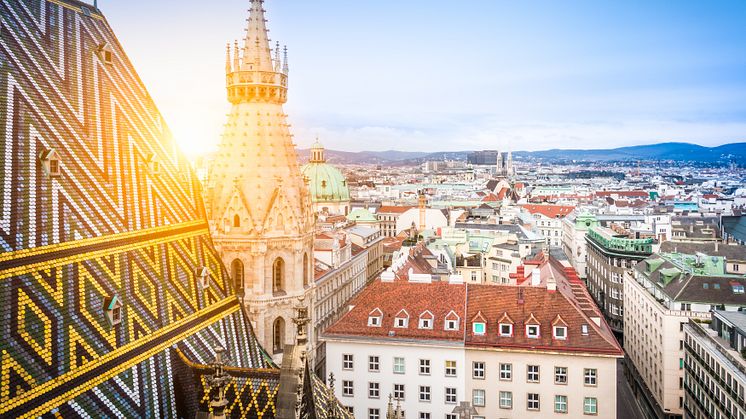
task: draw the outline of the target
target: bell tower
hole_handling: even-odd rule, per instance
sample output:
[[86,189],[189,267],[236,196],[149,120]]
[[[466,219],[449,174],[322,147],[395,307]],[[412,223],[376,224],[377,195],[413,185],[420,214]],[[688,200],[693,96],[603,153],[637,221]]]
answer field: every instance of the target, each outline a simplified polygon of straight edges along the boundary
[[225,264],[229,269],[236,290],[250,314],[256,335],[264,347],[273,354],[280,354],[286,344],[293,343],[295,334],[293,329],[294,305],[299,297],[311,302],[313,227],[313,215],[309,193],[301,175],[296,153],[283,105],[287,99],[289,66],[286,47],[281,52],[279,43],[270,48],[262,0],[251,0],[248,23],[242,47],[237,40],[226,48],[226,81],[227,97],[231,106],[218,151],[210,166],[206,191],[206,207],[214,242]]

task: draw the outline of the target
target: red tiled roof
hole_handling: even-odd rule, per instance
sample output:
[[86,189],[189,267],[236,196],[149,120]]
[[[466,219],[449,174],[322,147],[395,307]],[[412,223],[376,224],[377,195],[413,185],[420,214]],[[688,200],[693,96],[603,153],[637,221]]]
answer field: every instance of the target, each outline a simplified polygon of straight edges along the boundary
[[[466,346],[486,346],[507,348],[546,349],[565,351],[602,353],[620,356],[624,353],[597,307],[590,301],[590,297],[572,267],[565,267],[557,260],[551,259],[540,266],[542,286],[530,286],[530,271],[526,272],[526,280],[520,286],[498,285],[468,285],[468,302],[466,318],[470,319],[479,312],[487,318],[485,335],[473,335],[471,324],[467,327]],[[499,337],[499,319],[507,314],[514,323],[512,337]],[[567,326],[567,340],[553,339],[553,325],[559,322],[558,315]],[[540,338],[527,338],[524,327],[530,319],[530,324],[535,324],[534,318],[540,325]],[[557,293],[546,289],[546,281],[551,278],[557,284]],[[582,335],[582,324],[588,325],[588,335]],[[600,321],[599,327],[590,317],[598,317]]]
[[510,192],[509,188],[502,188],[498,193],[497,197],[500,201],[501,200],[505,199],[506,195]]
[[[608,326],[572,267],[551,258],[539,263],[543,285],[530,287],[527,279],[522,286],[450,284],[445,282],[411,283],[403,279],[410,266],[404,266],[393,282],[375,281],[351,302],[352,309],[324,332],[329,336],[350,336],[397,339],[416,339],[462,341],[468,346],[511,348],[526,350],[544,350],[591,353],[622,356],[623,352]],[[514,323],[513,337],[499,337],[499,321],[506,316]],[[433,329],[418,329],[419,315],[430,311],[435,317]],[[454,314],[460,317],[459,331],[444,331],[444,320],[449,314],[452,318]],[[481,316],[486,324],[486,335],[473,335],[471,321]],[[378,308],[383,316],[381,328],[368,326],[368,315]],[[526,323],[540,324],[540,336],[535,340],[524,335]],[[404,309],[410,316],[407,328],[394,328],[394,319]],[[567,325],[567,340],[552,339],[554,324]],[[557,284],[556,291],[547,290],[546,284],[550,279]],[[583,336],[582,327],[588,325],[588,334]],[[521,265],[518,275],[522,277],[525,268]],[[590,317],[599,317],[599,326]],[[466,326],[466,336],[463,331]]]
[[400,214],[405,212],[409,210],[409,209],[416,208],[413,206],[381,206],[377,211],[378,214],[384,213],[391,214]]
[[[383,282],[377,280],[364,289],[350,304],[355,306],[325,331],[325,335],[359,336],[376,338],[431,339],[457,341],[463,341],[465,285],[441,282],[427,283],[410,283],[405,280],[396,280],[392,282]],[[461,319],[458,330],[445,331],[445,318],[453,310]],[[410,316],[407,328],[394,328],[394,318],[404,308]],[[432,329],[419,329],[419,316],[427,311],[431,312],[434,317]],[[368,315],[377,308],[383,313],[381,327],[368,327]],[[395,333],[390,337],[390,330]]]
[[492,193],[490,193],[484,197],[481,201],[482,202],[495,202],[499,200],[498,196]]
[[573,206],[551,205],[536,205],[530,204],[521,206],[533,214],[539,213],[549,218],[558,218],[563,217],[571,212],[576,208]]

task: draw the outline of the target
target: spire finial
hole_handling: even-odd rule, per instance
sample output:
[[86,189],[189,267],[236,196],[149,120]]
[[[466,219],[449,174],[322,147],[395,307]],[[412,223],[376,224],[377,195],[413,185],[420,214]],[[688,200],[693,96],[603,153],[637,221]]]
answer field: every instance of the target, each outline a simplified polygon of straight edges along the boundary
[[284,61],[283,68],[282,70],[285,75],[288,75],[289,71],[288,54],[287,44],[284,47]]
[[230,73],[231,71],[231,64],[230,47],[230,43],[229,41],[226,45],[226,74]]
[[278,40],[275,45],[275,55],[274,64],[275,72],[280,72],[281,70],[280,49],[280,44]]
[[240,70],[241,66],[240,61],[240,55],[239,51],[238,42],[236,39],[234,42],[234,48],[233,67],[233,71],[237,71]]

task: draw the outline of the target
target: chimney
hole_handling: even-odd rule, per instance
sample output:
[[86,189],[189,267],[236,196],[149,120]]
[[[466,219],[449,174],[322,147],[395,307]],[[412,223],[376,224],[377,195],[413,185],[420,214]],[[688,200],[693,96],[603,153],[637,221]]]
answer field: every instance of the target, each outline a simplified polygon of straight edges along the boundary
[[540,269],[538,268],[534,268],[531,273],[531,286],[537,286],[540,284],[541,280],[541,276]]
[[554,278],[551,277],[547,279],[547,290],[550,292],[555,292],[557,288],[557,284]]
[[394,282],[395,276],[394,272],[389,268],[381,274],[381,282]]

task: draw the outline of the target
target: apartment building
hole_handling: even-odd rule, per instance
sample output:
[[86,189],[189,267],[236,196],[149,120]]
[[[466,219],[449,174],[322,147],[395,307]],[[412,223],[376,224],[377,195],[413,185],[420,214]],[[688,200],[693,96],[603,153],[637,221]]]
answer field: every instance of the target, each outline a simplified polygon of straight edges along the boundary
[[452,410],[462,402],[469,402],[478,412],[471,418],[616,417],[617,360],[624,356],[611,331],[569,263],[545,257],[528,275],[516,277],[518,285],[472,285],[455,276],[448,281],[435,281],[419,256],[413,256],[385,273],[351,302],[350,311],[324,332],[323,337],[327,343],[327,370],[336,376],[335,394],[360,418],[380,418],[386,412],[389,393],[400,404],[407,417],[457,419]]
[[379,222],[379,229],[384,237],[393,237],[397,235],[397,221],[402,214],[415,207],[411,206],[381,206],[376,212],[376,216]]
[[588,270],[587,285],[589,291],[604,314],[611,328],[620,336],[623,331],[624,309],[624,288],[623,283],[624,273],[639,262],[652,254],[654,242],[652,238],[639,239],[631,238],[629,234],[618,226],[616,230],[599,226],[590,227],[585,238],[587,244],[588,260]]
[[645,409],[654,416],[668,418],[682,418],[684,414],[684,373],[685,363],[684,326],[692,319],[704,321],[710,320],[710,311],[715,309],[733,311],[746,308],[746,296],[743,292],[746,280],[743,276],[725,273],[725,259],[721,256],[709,256],[701,253],[692,255],[679,253],[657,253],[638,263],[635,268],[625,273],[624,282],[624,346],[627,356],[626,369],[633,391]]
[[686,417],[695,419],[706,418],[729,418],[742,419],[746,418],[746,323],[746,312],[732,312],[715,310],[712,314],[712,320],[710,324],[689,321],[684,327],[684,344],[685,348],[684,407]]
[[562,219],[562,247],[569,261],[581,279],[586,279],[588,274],[587,262],[588,260],[588,252],[585,238],[588,231],[591,227],[598,226],[599,222],[594,215],[585,213],[578,214],[574,211]]
[[532,221],[530,224],[533,231],[544,236],[547,244],[553,247],[561,247],[563,230],[562,223],[562,219],[573,211],[575,208],[574,206],[552,205],[537,205],[531,204],[529,205],[522,205],[522,208],[530,214]]

